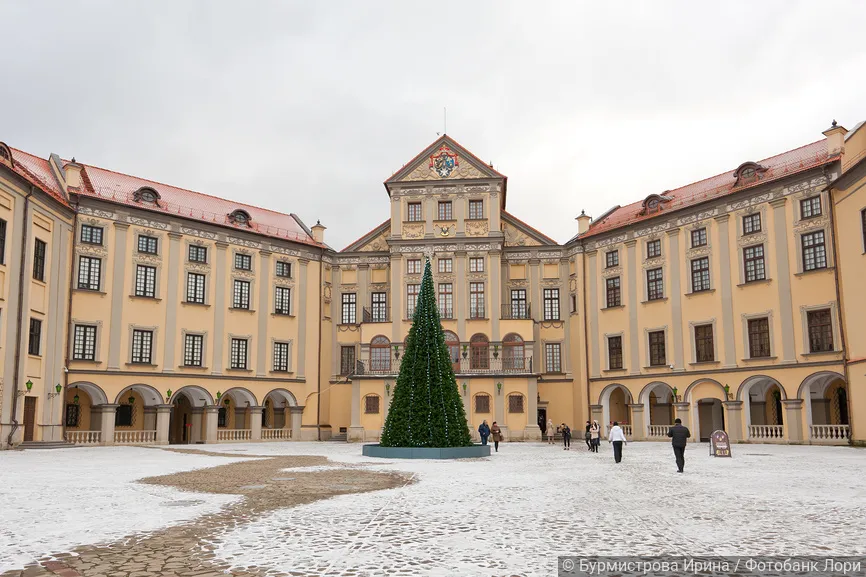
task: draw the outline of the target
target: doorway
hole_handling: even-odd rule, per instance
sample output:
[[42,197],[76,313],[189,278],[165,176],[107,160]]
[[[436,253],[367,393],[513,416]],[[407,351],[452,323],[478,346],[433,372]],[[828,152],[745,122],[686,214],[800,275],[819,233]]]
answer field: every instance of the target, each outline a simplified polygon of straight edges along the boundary
[[34,439],[36,407],[37,397],[25,397],[24,412],[24,436],[23,440],[26,442],[35,440]]
[[547,434],[547,412],[546,408],[538,408],[537,411],[538,415],[537,422],[543,436]]
[[724,413],[720,399],[701,399],[698,404],[699,438],[701,442],[709,442],[712,433],[717,430],[725,430]]

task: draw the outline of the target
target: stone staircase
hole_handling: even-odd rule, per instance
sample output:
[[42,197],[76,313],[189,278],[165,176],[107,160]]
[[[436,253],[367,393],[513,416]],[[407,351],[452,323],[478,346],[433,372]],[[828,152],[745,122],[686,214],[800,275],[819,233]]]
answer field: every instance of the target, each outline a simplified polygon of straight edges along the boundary
[[337,442],[347,442],[347,433],[341,433],[336,435],[332,435],[328,440],[328,441]]
[[17,446],[20,449],[55,449],[74,448],[78,445],[64,441],[26,441]]

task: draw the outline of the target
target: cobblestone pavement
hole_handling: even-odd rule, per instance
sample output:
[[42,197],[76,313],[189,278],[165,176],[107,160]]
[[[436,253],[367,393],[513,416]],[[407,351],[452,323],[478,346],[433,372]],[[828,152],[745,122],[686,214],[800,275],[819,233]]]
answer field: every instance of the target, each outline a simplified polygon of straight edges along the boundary
[[[134,535],[108,544],[80,547],[68,553],[46,558],[21,570],[3,572],[0,577],[210,577],[230,575],[246,577],[262,577],[266,572],[256,567],[233,571],[224,563],[215,559],[211,543],[215,535],[227,530],[240,527],[275,509],[292,507],[343,494],[368,492],[405,485],[410,477],[397,473],[380,473],[368,471],[360,464],[332,468],[327,458],[318,456],[265,456],[264,458],[174,474],[143,479],[142,483],[168,486],[187,491],[243,495],[243,499],[226,507],[219,512],[159,531]],[[201,451],[178,449],[167,450],[195,453]],[[238,457],[235,453],[224,455]]]

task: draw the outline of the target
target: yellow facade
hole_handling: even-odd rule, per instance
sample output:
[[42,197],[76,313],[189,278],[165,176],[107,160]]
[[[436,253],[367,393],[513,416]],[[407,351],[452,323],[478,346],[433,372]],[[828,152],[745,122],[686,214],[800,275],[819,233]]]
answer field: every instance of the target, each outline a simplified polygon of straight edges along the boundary
[[[865,131],[832,127],[817,143],[624,207],[595,218],[578,216],[578,235],[560,245],[506,211],[507,178],[446,136],[435,142],[385,182],[390,218],[344,249],[336,252],[324,243],[324,226],[305,227],[298,219],[58,159],[43,161],[0,144],[0,217],[6,225],[0,283],[8,307],[0,312],[3,445],[64,439],[80,444],[145,444],[288,440],[377,441],[386,418],[425,261],[430,260],[444,330],[473,437],[482,421],[499,424],[507,440],[541,440],[548,420],[580,430],[587,419],[622,423],[632,439],[663,439],[674,418],[680,417],[701,439],[723,427],[735,441],[842,444],[864,440],[866,343],[853,328],[866,316],[866,305],[856,297],[866,249]],[[40,355],[27,354],[30,318],[44,321]],[[44,279],[30,279],[36,238],[46,243]]]

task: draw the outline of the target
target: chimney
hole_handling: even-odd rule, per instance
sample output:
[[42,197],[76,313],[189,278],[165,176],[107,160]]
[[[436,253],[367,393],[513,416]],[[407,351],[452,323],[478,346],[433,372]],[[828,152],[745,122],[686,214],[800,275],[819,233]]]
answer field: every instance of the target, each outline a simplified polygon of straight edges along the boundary
[[70,189],[76,190],[80,189],[82,183],[81,172],[83,168],[80,164],[76,164],[74,156],[71,161],[65,164],[63,168],[65,181],[67,186],[67,191]]
[[317,224],[311,227],[312,235],[315,241],[319,243],[324,243],[324,232],[327,228],[321,224],[321,222],[317,220]]
[[584,213],[586,212],[582,210],[581,214],[574,220],[578,220],[578,234],[582,234],[586,232],[589,228],[592,218]]
[[844,127],[837,125],[837,121],[833,119],[831,127],[824,131],[823,132],[827,140],[827,148],[828,154],[832,156],[844,153],[844,138],[848,131]]

